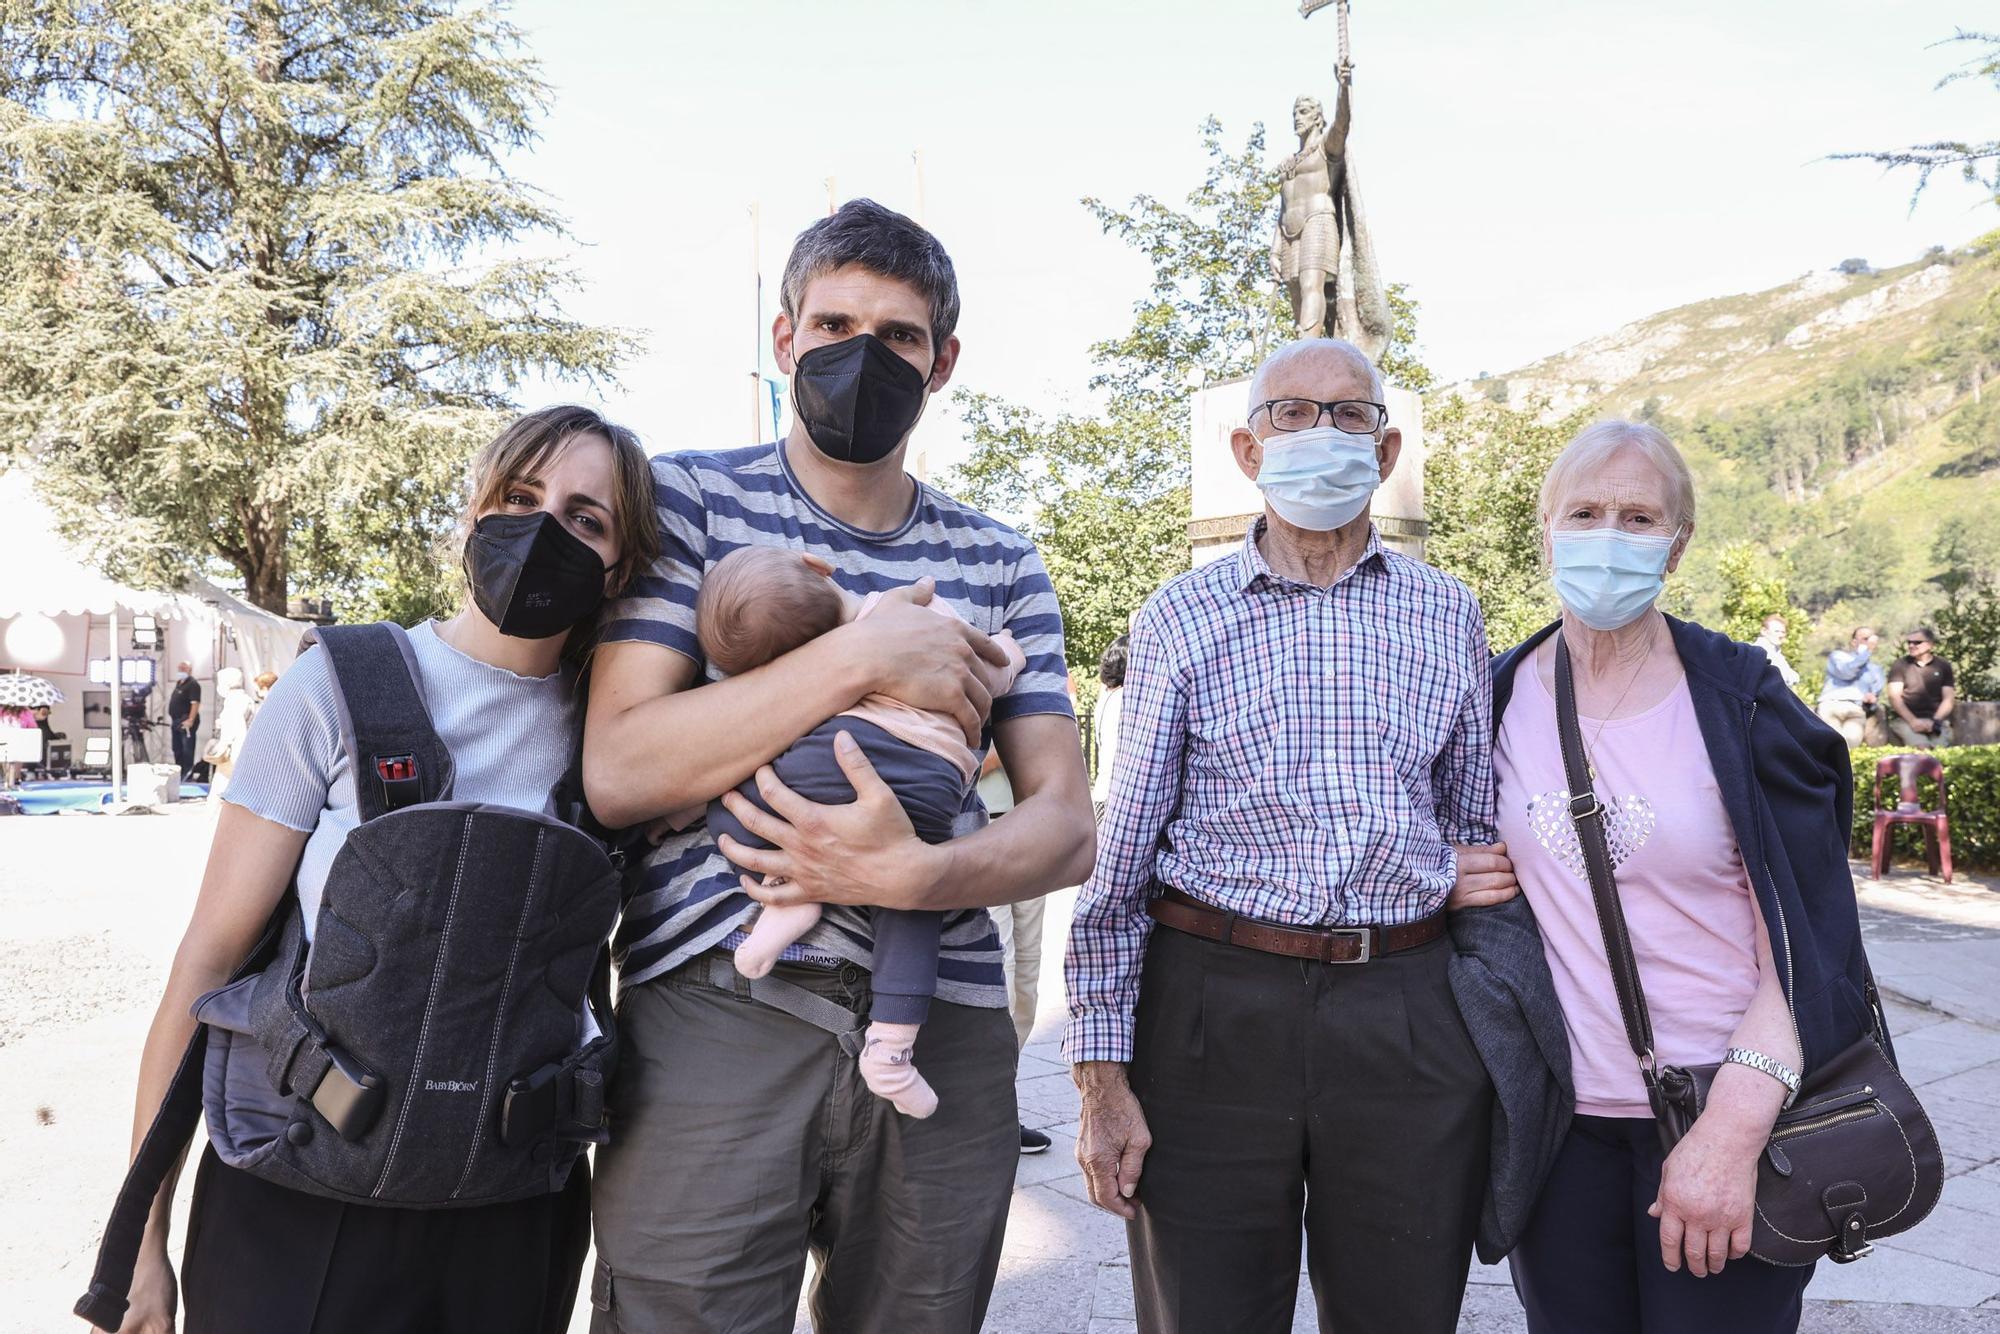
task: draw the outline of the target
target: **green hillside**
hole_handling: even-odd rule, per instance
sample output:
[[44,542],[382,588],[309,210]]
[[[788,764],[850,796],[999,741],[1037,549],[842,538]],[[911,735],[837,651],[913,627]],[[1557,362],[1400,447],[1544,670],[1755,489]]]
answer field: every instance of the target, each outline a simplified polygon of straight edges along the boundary
[[1994,562],[2000,557],[2000,232],[1957,251],[1936,249],[1913,263],[1878,271],[1817,271],[1769,291],[1711,299],[1654,315],[1512,372],[1455,386],[1452,392],[1556,418],[1582,408],[1657,421],[1682,445],[1698,475],[1700,507],[1697,542],[1683,571],[1698,614],[1710,612],[1721,594],[1711,564],[1727,543],[1749,540],[1788,571],[1792,594],[1821,622],[1812,644],[1822,646],[1862,619],[1900,628],[1939,605],[1937,538],[1949,520]]

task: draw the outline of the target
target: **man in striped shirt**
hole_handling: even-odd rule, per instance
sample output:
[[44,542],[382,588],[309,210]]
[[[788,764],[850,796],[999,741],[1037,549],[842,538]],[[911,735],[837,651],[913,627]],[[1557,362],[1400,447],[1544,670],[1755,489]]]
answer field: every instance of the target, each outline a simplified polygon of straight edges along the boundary
[[[958,357],[956,281],[943,247],[912,220],[862,199],[803,232],[787,264],[773,338],[777,364],[792,376],[795,423],[781,442],[728,451],[664,455],[653,462],[664,555],[605,616],[586,722],[585,785],[595,813],[614,827],[658,821],[718,797],[772,849],[753,850],[694,827],[667,831],[633,877],[618,940],[624,1058],[613,1098],[618,1130],[597,1161],[595,1330],[631,1334],[790,1329],[809,1249],[819,1262],[811,1309],[820,1330],[977,1330],[994,1281],[1018,1149],[1013,1044],[999,944],[985,907],[1047,893],[1088,871],[1093,832],[1078,735],[1064,684],[1062,629],[1054,592],[1038,553],[1019,533],[903,473],[908,436],[929,396],[947,384]],[[816,806],[782,789],[767,765],[797,738],[872,692],[958,717],[973,748],[994,744],[1015,781],[1016,811],[991,827],[971,794],[956,839],[923,844],[887,788],[852,746],[839,757],[858,794],[852,805]],[[821,556],[852,593],[887,592],[880,608],[765,666],[726,679],[702,659],[693,610],[705,571],[743,545],[776,545]],[[914,1054],[941,1103],[928,1120],[905,1119],[861,1084],[851,1052],[868,1010],[868,906],[946,911],[937,998]],[[757,908],[750,891],[766,901],[823,901],[828,910],[769,977],[745,980],[730,963]],[[1005,629],[1026,653],[1026,666],[1005,696],[990,700],[970,664],[1005,657],[989,637]],[[753,774],[779,816],[766,815],[732,791]],[[930,596],[950,602],[964,623],[915,605]],[[735,875],[728,859],[759,872],[763,886]]]
[[1442,913],[1460,867],[1452,844],[1495,842],[1487,647],[1477,602],[1457,580],[1384,548],[1370,520],[1369,497],[1400,453],[1374,366],[1347,342],[1307,339],[1278,350],[1253,377],[1250,420],[1231,436],[1236,461],[1267,499],[1240,552],[1177,577],[1148,601],[1132,627],[1116,762],[1093,875],[1081,893],[1069,943],[1067,1052],[1084,1097],[1078,1151],[1094,1202],[1127,1219],[1138,1326],[1146,1334],[1291,1330],[1302,1231],[1322,1329],[1448,1334],[1455,1326],[1484,1189],[1490,1085],[1448,988]]

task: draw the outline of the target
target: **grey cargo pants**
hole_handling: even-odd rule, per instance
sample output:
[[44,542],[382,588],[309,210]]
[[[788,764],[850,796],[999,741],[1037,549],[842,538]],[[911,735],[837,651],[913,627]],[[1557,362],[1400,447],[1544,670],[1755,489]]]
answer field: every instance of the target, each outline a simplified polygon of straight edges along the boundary
[[[905,1118],[865,1088],[855,1063],[832,1035],[758,1001],[710,985],[701,960],[626,992],[620,1000],[621,1063],[612,1097],[613,1141],[598,1156],[594,1198],[598,1263],[592,1286],[592,1334],[791,1334],[808,1248],[819,1265],[809,1304],[818,1334],[975,1334],[981,1325],[997,1271],[1018,1152],[1014,1036],[1006,1011],[936,1003],[916,1045],[915,1062],[940,1096],[939,1112],[924,1121]],[[867,972],[849,965],[836,973],[781,964],[773,975],[867,1013]]]

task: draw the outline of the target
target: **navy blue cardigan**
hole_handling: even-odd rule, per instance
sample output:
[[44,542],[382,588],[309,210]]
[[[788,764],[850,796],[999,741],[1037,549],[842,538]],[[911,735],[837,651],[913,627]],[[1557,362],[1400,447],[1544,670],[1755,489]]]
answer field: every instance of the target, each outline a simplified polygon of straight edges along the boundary
[[[1874,1027],[1869,978],[1848,857],[1853,797],[1851,762],[1844,739],[1807,709],[1761,651],[1670,615],[1667,619],[1684,672],[1708,756],[1770,936],[1809,1071]],[[1511,695],[1515,672],[1557,627],[1554,623],[1493,661],[1493,715],[1496,732]]]

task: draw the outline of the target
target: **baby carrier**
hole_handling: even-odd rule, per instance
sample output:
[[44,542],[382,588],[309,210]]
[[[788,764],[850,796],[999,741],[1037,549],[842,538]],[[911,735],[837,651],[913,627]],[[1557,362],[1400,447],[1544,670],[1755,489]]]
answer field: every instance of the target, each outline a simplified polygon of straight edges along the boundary
[[196,1031],[120,1191],[90,1286],[75,1313],[109,1331],[121,1324],[143,1226],[156,1193],[205,1107],[210,1140],[222,1162],[289,1188],[351,1202],[417,1208],[464,1207],[560,1191],[585,1144],[607,1140],[603,1093],[614,1059],[607,941],[620,905],[620,874],[603,846],[584,831],[576,764],[556,791],[558,819],[513,808],[451,800],[453,759],[429,721],[409,644],[399,626],[325,627],[310,634],[330,666],[361,819],[333,860],[309,943],[295,892],[289,892],[262,941],[231,982],[195,1003]]

